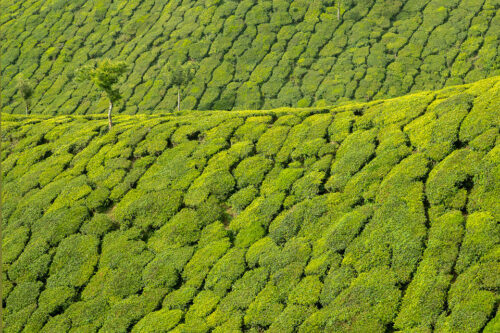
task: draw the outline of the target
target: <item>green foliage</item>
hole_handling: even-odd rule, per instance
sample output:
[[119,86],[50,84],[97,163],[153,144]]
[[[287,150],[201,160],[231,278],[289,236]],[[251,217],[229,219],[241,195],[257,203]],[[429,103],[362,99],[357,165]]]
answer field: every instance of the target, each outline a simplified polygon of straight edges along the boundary
[[243,188],[250,185],[258,186],[262,181],[266,173],[270,170],[272,166],[272,162],[261,155],[257,155],[245,159],[238,165],[234,171],[234,175],[238,184],[239,188]]
[[100,89],[105,92],[111,103],[115,103],[122,97],[118,89],[113,86],[118,83],[122,75],[125,74],[128,69],[128,65],[122,61],[112,61],[109,59],[105,59],[99,62],[98,62],[96,67],[89,65],[83,67],[76,73],[78,80],[82,81],[89,80],[95,84]]
[[28,81],[21,76],[22,77],[18,77],[17,88],[21,97],[24,101],[26,106],[26,114],[28,114],[31,102],[31,99],[33,95],[34,91],[32,87]]
[[76,287],[77,288],[83,286],[94,273],[94,268],[98,260],[98,241],[95,237],[87,235],[72,235],[62,241],[58,247],[51,264],[49,271],[50,276],[47,281],[47,285],[51,287],[64,286]]
[[161,309],[157,311],[149,313],[143,318],[133,327],[132,332],[167,332],[176,326],[181,320],[183,315],[182,311],[178,309],[174,310]]
[[282,311],[284,307],[278,300],[278,292],[275,286],[271,285],[267,285],[257,296],[253,302],[250,305],[247,312],[244,318],[244,323],[248,325],[264,327],[268,326],[274,322],[278,316]]
[[131,224],[146,229],[151,226],[156,228],[160,227],[168,221],[178,210],[181,204],[182,194],[178,191],[165,190],[147,193],[137,189],[130,190],[115,208],[113,214],[117,221],[121,224]]
[[235,193],[230,197],[228,201],[233,208],[238,212],[243,211],[253,200],[256,196],[258,192],[253,186],[249,186],[242,189]]
[[[218,332],[247,331],[298,332],[344,331],[364,332],[393,330],[427,332],[495,331],[498,296],[499,139],[497,126],[478,121],[480,110],[486,108],[494,120],[498,115],[497,77],[477,83],[387,100],[330,107],[260,111],[189,111],[159,115],[117,115],[114,130],[105,131],[105,117],[98,115],[70,116],[2,115],[2,225],[4,326],[6,331],[63,332],[131,331]],[[214,31],[212,37],[228,34],[237,42],[243,35],[257,43],[252,52],[242,51],[241,56],[257,59],[266,39],[276,33],[284,43],[310,24],[311,38],[300,70],[290,68],[290,75],[303,78],[310,63],[311,50],[328,41],[315,36],[315,28],[327,33],[321,23],[344,27],[361,48],[352,59],[361,64],[352,74],[362,78],[365,63],[376,63],[377,46],[365,47],[372,37],[346,15],[353,10],[385,27],[389,22],[379,2],[346,4],[341,22],[337,22],[335,8],[323,11],[319,2],[298,2],[291,7],[286,1],[269,3],[246,1],[208,7],[193,3],[155,4],[144,13],[158,18],[164,10],[173,14],[180,7],[188,6],[173,26],[165,25],[174,35],[202,35],[183,22],[202,20]],[[219,24],[213,15],[232,15],[232,9],[257,21],[281,11],[299,20],[286,31],[261,23],[243,29]],[[235,66],[235,76],[253,75],[226,52],[222,61]],[[142,4],[106,4],[111,11],[133,13]],[[180,52],[172,58],[188,57],[188,41],[171,45]],[[148,35],[154,49],[167,40],[159,31]],[[397,25],[387,28],[409,38],[414,28]],[[214,72],[218,65],[201,61],[200,71]],[[408,1],[406,17],[413,17],[419,4]],[[146,82],[155,74],[143,65],[140,73]],[[218,41],[217,46],[230,50],[233,41]],[[133,56],[152,62],[144,49]],[[298,6],[305,11],[302,16],[288,11]],[[340,82],[347,72],[333,68]],[[168,62],[158,53],[158,67]],[[98,40],[98,31],[85,40]],[[199,90],[212,84],[200,81]],[[337,61],[348,61],[339,52]],[[290,46],[299,46],[298,36]],[[94,52],[104,52],[104,44]],[[183,26],[182,34],[174,26]]]
[[308,276],[303,279],[300,282],[290,294],[288,300],[290,304],[303,305],[312,305],[318,302],[320,293],[322,288],[322,284],[318,276]]

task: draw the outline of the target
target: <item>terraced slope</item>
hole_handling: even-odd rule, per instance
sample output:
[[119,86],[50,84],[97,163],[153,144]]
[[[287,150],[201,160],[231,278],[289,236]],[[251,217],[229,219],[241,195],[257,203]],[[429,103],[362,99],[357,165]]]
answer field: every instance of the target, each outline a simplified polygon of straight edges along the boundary
[[[183,109],[267,109],[286,106],[322,106],[346,100],[366,101],[403,95],[409,92],[437,89],[445,86],[468,83],[494,75],[500,75],[499,61],[500,2],[496,0],[340,0],[259,0],[156,1],[62,0],[3,0],[1,9],[0,26],[2,33],[1,66],[3,113],[25,113],[15,89],[16,77],[21,73],[36,86],[32,113],[55,114],[96,114],[106,109],[106,102],[96,90],[72,81],[75,69],[90,61],[106,57],[128,61],[132,68],[123,87],[124,100],[120,107],[125,114],[164,112],[174,110],[176,89],[172,88],[166,73],[167,62],[194,60],[200,65],[194,80],[184,90]],[[337,2],[341,2],[340,20],[337,16]]]
[[104,116],[3,116],[2,135],[3,296],[5,332],[168,332],[261,332],[316,332],[320,331],[359,332],[409,331],[418,332],[499,332],[500,220],[500,76],[477,83],[365,104],[352,104],[331,109],[284,109],[268,111],[188,112],[178,114],[119,116],[109,133]]

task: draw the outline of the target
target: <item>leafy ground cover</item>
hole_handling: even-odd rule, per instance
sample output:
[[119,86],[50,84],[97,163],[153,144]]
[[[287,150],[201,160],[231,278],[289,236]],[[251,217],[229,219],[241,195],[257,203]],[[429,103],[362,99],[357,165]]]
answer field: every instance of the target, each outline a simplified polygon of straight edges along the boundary
[[[74,82],[75,70],[88,62],[104,58],[123,60],[132,66],[122,90],[124,99],[120,110],[127,114],[165,112],[175,109],[177,90],[167,75],[168,63],[183,63],[190,59],[199,65],[195,77],[184,89],[183,109],[222,110],[268,109],[286,106],[301,107],[331,105],[338,102],[354,100],[363,101],[399,96],[415,91],[439,89],[447,86],[473,82],[494,75],[500,75],[499,60],[500,2],[496,0],[337,0],[246,0],[242,1],[220,0],[195,1],[191,0],[158,1],[60,0],[4,0],[1,7],[0,24],[3,41],[1,48],[2,108],[5,113],[25,113],[23,102],[16,94],[16,80],[22,74],[35,88],[32,100],[32,112],[47,114],[94,114],[105,110],[108,102],[89,84],[84,85]],[[336,14],[340,2],[340,18]]]
[[316,332],[320,331],[363,332],[403,331],[408,332],[499,332],[500,220],[500,76],[488,79],[432,92],[423,92],[393,99],[328,108],[279,109],[268,111],[220,111],[116,116],[114,128],[108,132],[106,115],[26,116],[2,114],[2,185],[3,271],[2,279],[5,332],[241,332]]

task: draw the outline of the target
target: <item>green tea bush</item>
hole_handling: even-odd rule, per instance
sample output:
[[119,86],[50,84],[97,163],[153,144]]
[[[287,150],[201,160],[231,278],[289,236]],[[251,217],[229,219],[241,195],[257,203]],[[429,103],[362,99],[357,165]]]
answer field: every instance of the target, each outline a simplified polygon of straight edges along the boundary
[[289,168],[283,169],[279,168],[275,170],[277,171],[272,170],[264,180],[261,187],[261,193],[265,195],[271,194],[275,192],[284,192],[288,191],[295,182],[304,172],[302,168]]
[[[180,247],[193,244],[199,239],[201,228],[202,230],[202,222],[196,211],[192,209],[184,208],[162,226],[149,240],[148,246],[158,253],[169,247],[173,246]],[[169,240],[166,243],[165,240]]]
[[324,172],[313,171],[306,175],[295,182],[292,188],[292,192],[295,196],[298,201],[302,201],[303,200],[312,198],[318,194],[322,185],[325,174]]
[[247,266],[246,265],[244,257],[244,250],[240,249],[231,249],[216,263],[210,271],[205,280],[206,287],[212,290],[217,294],[223,297],[229,289],[230,290],[234,282],[244,273]]
[[50,276],[47,280],[47,285],[51,287],[66,286],[78,288],[84,285],[92,275],[98,260],[98,240],[95,236],[85,235],[72,235],[62,241],[58,247],[51,264],[49,271]]
[[91,220],[84,224],[79,230],[84,234],[91,235],[95,236],[99,238],[103,236],[108,232],[112,230],[117,228],[118,226],[107,214],[95,213]]
[[195,252],[192,258],[186,265],[182,273],[182,276],[188,286],[192,286],[198,289],[203,283],[211,268],[219,258],[223,256],[227,251],[230,245],[228,239],[228,238],[213,242]]
[[18,282],[27,281],[35,281],[45,275],[48,270],[51,260],[51,254],[46,253],[50,246],[43,240],[29,242],[22,253],[15,262],[12,263],[8,271],[9,280]]
[[278,300],[278,293],[275,286],[271,285],[267,285],[257,296],[254,301],[250,304],[247,312],[244,318],[244,323],[247,325],[262,327],[266,327],[276,320],[278,316],[282,311],[284,307]]
[[143,281],[146,286],[155,287],[164,287],[171,290],[177,283],[179,281],[180,273],[193,254],[193,249],[190,247],[183,247],[176,249],[168,249],[160,253],[150,262],[146,266],[142,274]]
[[145,316],[132,328],[132,332],[157,332],[159,331],[166,332],[174,328],[181,320],[183,315],[182,311],[178,309],[174,310],[161,309],[157,311],[149,313]]
[[124,225],[131,224],[146,229],[151,226],[156,228],[160,227],[168,221],[178,210],[182,202],[182,194],[178,191],[171,191],[167,190],[151,192],[145,192],[137,189],[133,189],[125,195],[123,199],[115,207],[113,211],[113,215],[119,223]]
[[498,226],[494,221],[493,216],[487,213],[482,213],[478,212],[472,214],[467,217],[465,228],[465,234],[460,249],[460,253],[456,263],[455,270],[459,273],[463,272],[466,268],[471,266],[477,262],[492,249],[493,249],[498,242]]
[[323,285],[320,280],[318,276],[307,276],[301,280],[290,294],[288,300],[289,304],[306,305],[312,305],[318,302],[321,290]]
[[253,186],[249,186],[240,190],[232,195],[228,200],[231,206],[235,211],[240,212],[244,210],[254,199],[257,196],[258,192]]
[[352,134],[341,144],[336,155],[336,159],[331,168],[331,175],[332,175],[326,184],[326,188],[331,191],[337,191],[343,189],[349,178],[353,175],[365,164],[366,164],[373,155],[376,147],[374,142],[375,138],[375,131],[360,131]]
[[272,166],[272,162],[268,159],[261,155],[255,155],[244,160],[235,168],[234,173],[239,189],[251,185],[258,186],[262,181],[266,173],[270,170]]
[[383,329],[386,323],[392,321],[398,306],[400,295],[400,291],[396,288],[394,276],[386,269],[382,268],[371,272],[371,274],[364,273],[359,275],[346,290],[345,290],[330,304],[331,308],[334,312],[335,316],[330,317],[326,324],[326,330],[338,329],[344,325],[348,325],[349,329],[353,331],[368,329],[373,329],[378,330]]

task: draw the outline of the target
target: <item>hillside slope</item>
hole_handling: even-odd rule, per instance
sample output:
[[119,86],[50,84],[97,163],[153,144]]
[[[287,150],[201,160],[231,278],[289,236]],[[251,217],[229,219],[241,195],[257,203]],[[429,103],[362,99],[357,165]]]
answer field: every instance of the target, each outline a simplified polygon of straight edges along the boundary
[[2,160],[3,294],[5,332],[166,332],[235,332],[239,331],[304,332],[332,331],[351,332],[381,332],[399,330],[419,332],[499,332],[500,318],[497,312],[500,298],[500,204],[500,76],[477,83],[364,104],[352,104],[331,109],[280,109],[267,111],[199,112],[115,117],[115,127],[108,133],[106,116],[25,116],[2,115]]
[[106,57],[128,61],[132,68],[122,88],[124,100],[120,106],[126,114],[163,112],[174,110],[176,92],[166,75],[167,62],[195,60],[200,66],[195,78],[184,91],[183,108],[200,110],[265,109],[287,106],[307,106],[330,105],[338,101],[355,100],[363,101],[398,96],[417,91],[439,89],[445,86],[468,83],[494,75],[500,75],[499,61],[500,2],[496,0],[342,0],[340,18],[337,18],[337,0],[246,0],[240,1],[218,0],[193,1],[187,0],[160,1],[56,0],[3,0],[1,9],[0,28],[2,32],[1,65],[3,113],[25,113],[15,89],[16,78],[22,73],[35,87],[32,113],[57,114],[95,114],[106,108],[106,102],[95,88],[73,82],[74,70],[88,62]]

